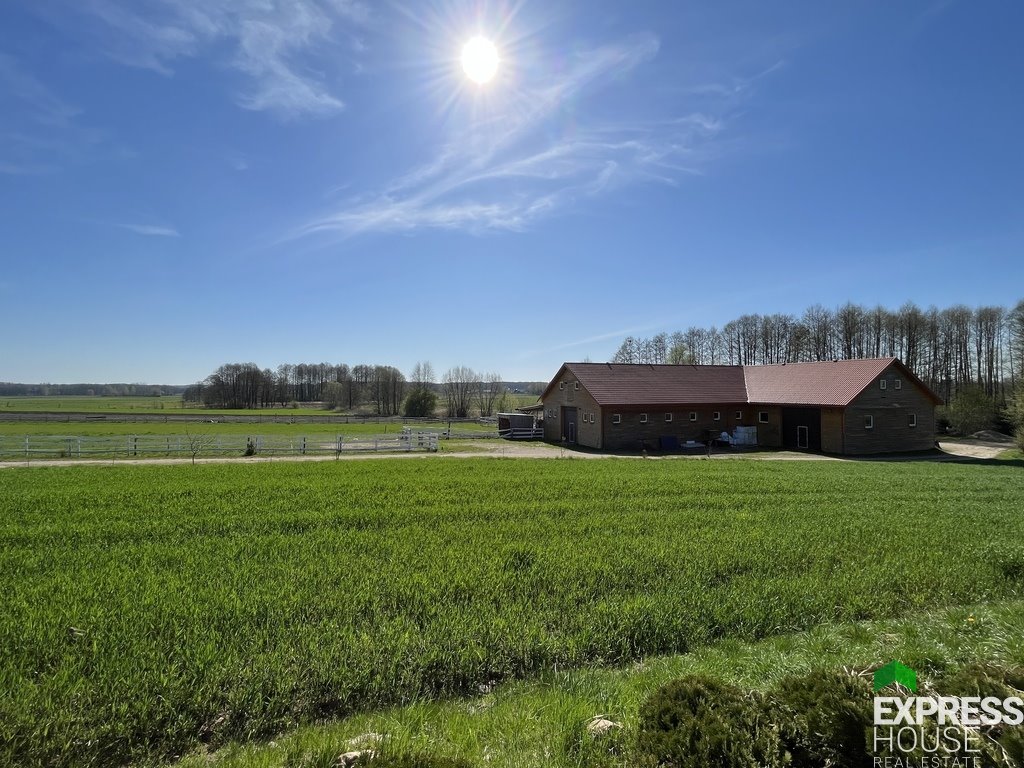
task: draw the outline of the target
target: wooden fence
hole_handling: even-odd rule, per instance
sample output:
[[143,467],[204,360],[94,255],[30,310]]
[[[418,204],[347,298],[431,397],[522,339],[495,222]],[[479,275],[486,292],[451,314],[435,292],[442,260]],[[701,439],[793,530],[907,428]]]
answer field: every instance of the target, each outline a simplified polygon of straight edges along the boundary
[[404,430],[401,434],[370,436],[289,436],[200,435],[56,436],[0,436],[0,460],[29,460],[35,458],[134,458],[278,455],[339,455],[366,452],[384,452],[437,451],[440,432]]

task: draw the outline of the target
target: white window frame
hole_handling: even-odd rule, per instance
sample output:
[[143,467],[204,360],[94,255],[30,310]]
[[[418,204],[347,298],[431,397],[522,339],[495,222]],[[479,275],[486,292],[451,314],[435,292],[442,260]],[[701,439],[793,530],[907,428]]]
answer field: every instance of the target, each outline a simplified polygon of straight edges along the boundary
[[611,423],[614,424],[621,424],[621,414],[612,414],[612,418]]
[[644,424],[648,423],[648,414],[646,413],[641,413],[640,416],[640,424]]
[[580,387],[578,381],[577,381],[573,383],[574,387],[575,388],[573,389],[578,391]]
[[882,378],[879,381],[881,391],[882,390],[886,390],[887,388],[887,383],[886,379]]
[[917,413],[908,413],[908,428],[917,428]]
[[735,413],[735,417],[737,421],[742,421],[743,417],[743,411],[739,410],[738,409]]
[[666,413],[665,414],[665,422],[668,423],[672,422],[673,417],[672,413],[668,412]]
[[717,422],[721,420],[721,413],[720,411],[716,411],[714,412],[713,413],[713,421]]
[[564,390],[565,388],[565,383],[564,381],[560,381],[559,384],[559,388],[560,390]]
[[758,418],[759,423],[763,423],[765,424],[769,423],[769,412],[765,411],[759,411]]
[[894,389],[899,390],[901,390],[902,386],[902,381],[899,377],[894,380]]
[[873,430],[874,426],[873,414],[866,414],[864,418],[865,419],[864,426],[865,430]]
[[697,421],[698,413],[695,411],[691,411],[689,414],[689,421],[691,422],[695,422]]
[[593,424],[595,423],[595,414],[596,413],[592,412],[590,414],[590,423]]

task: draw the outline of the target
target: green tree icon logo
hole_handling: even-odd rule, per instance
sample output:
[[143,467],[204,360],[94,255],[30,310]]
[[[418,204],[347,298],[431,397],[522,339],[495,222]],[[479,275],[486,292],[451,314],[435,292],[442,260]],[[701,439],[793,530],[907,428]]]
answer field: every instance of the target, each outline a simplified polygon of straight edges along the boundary
[[898,661],[894,660],[875,671],[873,678],[873,685],[875,693],[895,683],[902,686],[916,693],[917,683],[916,672]]

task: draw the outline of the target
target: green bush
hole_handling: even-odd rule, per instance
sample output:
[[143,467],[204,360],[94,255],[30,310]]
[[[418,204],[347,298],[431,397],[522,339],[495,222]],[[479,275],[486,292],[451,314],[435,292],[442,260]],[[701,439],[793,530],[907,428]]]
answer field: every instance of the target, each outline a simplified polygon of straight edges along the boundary
[[777,731],[767,719],[764,698],[754,693],[745,693],[736,687],[703,677],[691,676],[670,682],[654,692],[640,709],[637,743],[641,761],[650,765],[670,765],[676,768],[715,766],[719,768],[753,768],[757,766],[780,766],[786,763],[783,747]]
[[942,695],[963,697],[970,696],[986,697],[991,696],[1001,699],[1013,696],[1021,696],[1021,691],[1024,687],[1024,669],[1005,668],[992,664],[977,663],[966,666],[953,671],[939,679],[935,686]]
[[978,431],[992,428],[998,419],[998,409],[993,400],[986,394],[982,387],[964,387],[953,399],[944,411],[954,429],[962,435],[969,435]]
[[871,729],[873,724],[872,687],[865,679],[841,672],[816,671],[806,675],[787,677],[778,684],[771,697],[774,708],[773,718],[778,725],[784,747],[790,752],[794,768],[818,768],[825,765],[847,768],[872,765]]
[[406,399],[403,412],[406,417],[428,417],[433,415],[437,404],[437,395],[433,392],[425,388],[417,388],[410,393]]

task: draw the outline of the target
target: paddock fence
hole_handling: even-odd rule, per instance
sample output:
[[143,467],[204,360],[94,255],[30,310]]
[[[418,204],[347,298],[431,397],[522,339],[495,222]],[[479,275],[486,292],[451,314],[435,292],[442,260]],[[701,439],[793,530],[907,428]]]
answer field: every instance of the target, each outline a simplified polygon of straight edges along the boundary
[[27,460],[43,458],[132,458],[252,456],[341,455],[358,453],[410,452],[414,451],[437,452],[441,432],[405,430],[399,435],[316,436],[176,435],[81,436],[0,436],[0,460]]

